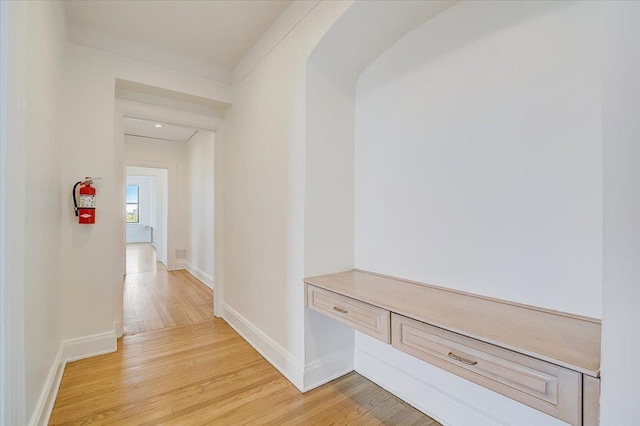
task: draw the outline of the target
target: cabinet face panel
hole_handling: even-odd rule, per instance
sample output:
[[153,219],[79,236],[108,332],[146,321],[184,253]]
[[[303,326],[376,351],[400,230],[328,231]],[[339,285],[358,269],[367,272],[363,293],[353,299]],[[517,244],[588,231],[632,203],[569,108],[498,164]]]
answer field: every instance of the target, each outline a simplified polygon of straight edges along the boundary
[[585,375],[583,377],[583,426],[599,426],[600,408],[600,379]]
[[392,345],[400,350],[453,373],[574,425],[580,425],[582,420],[582,374],[565,368],[432,326],[394,313],[392,317]]
[[307,289],[307,307],[346,324],[362,332],[378,339],[386,343],[390,343],[390,311],[350,298],[308,284]]

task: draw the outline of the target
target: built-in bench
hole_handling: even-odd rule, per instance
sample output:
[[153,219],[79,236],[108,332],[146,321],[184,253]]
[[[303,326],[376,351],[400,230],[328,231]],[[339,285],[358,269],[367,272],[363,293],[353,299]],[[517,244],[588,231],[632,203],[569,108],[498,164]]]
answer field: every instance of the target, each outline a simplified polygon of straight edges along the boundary
[[402,351],[485,387],[574,425],[593,426],[599,424],[600,362],[601,322],[595,319],[481,296],[357,270],[306,278],[306,306],[393,346]]

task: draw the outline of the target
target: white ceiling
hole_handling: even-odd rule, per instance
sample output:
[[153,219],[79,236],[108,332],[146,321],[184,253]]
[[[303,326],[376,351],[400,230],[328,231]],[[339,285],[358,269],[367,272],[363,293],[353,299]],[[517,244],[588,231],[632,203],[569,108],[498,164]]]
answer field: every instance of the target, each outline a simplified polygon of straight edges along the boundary
[[287,7],[292,0],[280,0],[150,1],[146,0],[104,1],[88,0],[82,1],[64,0],[64,4],[70,41],[116,54],[176,68],[202,75],[206,74],[211,77],[228,77],[231,71]]
[[[125,117],[124,122],[124,131],[125,135],[143,137],[175,142],[187,142],[198,130],[191,128],[176,126],[164,123],[139,119],[135,118]],[[157,127],[158,124],[162,127]]]

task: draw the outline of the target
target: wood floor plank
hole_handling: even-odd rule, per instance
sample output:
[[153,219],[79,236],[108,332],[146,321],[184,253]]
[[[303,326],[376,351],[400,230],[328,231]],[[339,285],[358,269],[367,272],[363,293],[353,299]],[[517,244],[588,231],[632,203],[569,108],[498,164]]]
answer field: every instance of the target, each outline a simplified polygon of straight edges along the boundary
[[[210,290],[185,271],[171,272],[157,270],[129,274],[124,295],[130,309],[124,311],[130,334],[118,340],[117,352],[67,364],[50,420],[50,425],[269,425],[393,425],[397,424],[435,426],[439,424],[357,373],[353,372],[303,395],[223,320],[211,317],[213,296]],[[131,255],[127,262],[134,262]]]
[[159,425],[248,424],[252,425],[349,424],[357,425],[408,424],[439,425],[426,416],[357,373],[351,373],[305,394],[301,393],[221,319],[215,319],[203,322],[124,337],[120,339],[118,352],[69,363],[64,373],[61,386],[50,421],[50,425],[115,425]]
[[209,320],[213,318],[213,291],[188,272],[183,270],[169,271],[160,263],[154,268],[148,265],[155,262],[155,249],[149,244],[127,244],[127,274],[124,286],[124,322],[123,326],[125,335],[130,335],[159,329]]

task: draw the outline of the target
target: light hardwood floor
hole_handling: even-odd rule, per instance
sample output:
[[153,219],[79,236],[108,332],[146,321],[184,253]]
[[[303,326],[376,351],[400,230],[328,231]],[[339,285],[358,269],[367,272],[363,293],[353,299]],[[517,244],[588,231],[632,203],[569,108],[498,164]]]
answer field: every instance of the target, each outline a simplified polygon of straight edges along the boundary
[[50,422],[51,425],[119,424],[124,425],[283,425],[287,424],[322,425],[440,425],[438,423],[358,374],[352,373],[305,394],[301,393],[220,318],[194,324],[175,327],[124,337],[118,341],[118,352],[67,364]]
[[154,268],[155,257],[151,258],[148,247],[138,246],[128,253],[128,265],[132,264],[125,286],[125,336],[118,340],[118,352],[67,363],[49,425],[266,425],[300,424],[309,425],[439,425],[438,423],[358,374],[352,373],[305,394],[301,393],[232,329],[225,321],[212,317],[213,295],[211,290],[185,271],[169,272],[162,268]]
[[151,244],[127,244],[127,274],[124,286],[124,334],[128,335],[181,325],[189,324],[213,319],[213,291],[185,270],[168,272],[163,264],[155,261],[155,252]]
[[151,244],[147,243],[130,243],[126,245],[126,270],[128,274],[132,273],[162,271],[167,269],[162,263],[157,261],[155,248]]

